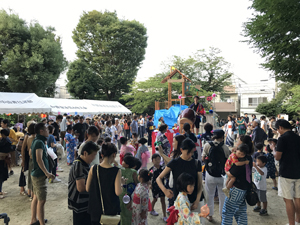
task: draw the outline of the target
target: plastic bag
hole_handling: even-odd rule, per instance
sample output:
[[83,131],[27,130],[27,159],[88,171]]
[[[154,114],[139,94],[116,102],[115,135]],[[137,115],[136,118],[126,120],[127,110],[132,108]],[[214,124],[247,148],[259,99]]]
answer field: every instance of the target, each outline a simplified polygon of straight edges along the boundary
[[52,147],[48,148],[47,149],[48,156],[49,154],[50,156],[54,161],[57,157],[57,156],[54,152]]
[[205,218],[209,215],[210,211],[208,206],[207,205],[207,204],[201,207],[201,213],[199,215],[200,217],[204,217]]

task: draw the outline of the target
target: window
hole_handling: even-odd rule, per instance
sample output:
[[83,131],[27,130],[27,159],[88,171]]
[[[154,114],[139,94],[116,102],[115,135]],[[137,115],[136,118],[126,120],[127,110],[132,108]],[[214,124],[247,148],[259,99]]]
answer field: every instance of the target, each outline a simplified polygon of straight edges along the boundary
[[248,98],[248,104],[249,102],[248,106],[257,106],[261,103],[267,103],[267,97],[260,97],[258,98]]

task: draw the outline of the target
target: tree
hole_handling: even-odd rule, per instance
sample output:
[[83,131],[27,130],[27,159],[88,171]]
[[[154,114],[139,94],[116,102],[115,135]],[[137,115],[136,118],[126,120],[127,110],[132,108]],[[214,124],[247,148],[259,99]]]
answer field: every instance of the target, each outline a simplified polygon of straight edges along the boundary
[[40,96],[54,96],[55,83],[61,73],[65,70],[67,63],[62,51],[60,38],[54,34],[55,29],[51,27],[44,28],[36,22],[29,24],[29,25],[16,14],[9,14],[5,11],[1,9],[0,14],[0,91],[17,92],[33,92]]
[[103,13],[94,10],[90,12],[84,12],[77,26],[73,32],[73,39],[78,48],[77,56],[85,66],[75,67],[70,68],[67,74],[69,91],[75,97],[81,98],[81,92],[84,88],[78,88],[79,92],[73,88],[76,84],[76,77],[70,74],[80,74],[85,72],[81,69],[86,67],[91,76],[96,76],[92,83],[82,78],[82,87],[93,86],[89,88],[94,92],[89,91],[89,98],[104,98],[111,100],[116,100],[124,93],[128,93],[130,85],[135,79],[138,71],[144,58],[147,42],[146,29],[143,25],[136,21],[121,20],[117,16],[116,12],[110,12],[106,11]]
[[300,12],[299,14],[300,2],[297,0],[252,0],[252,5],[250,8],[254,10],[253,17],[249,21],[244,24],[243,36],[247,38],[247,42],[254,47],[257,51],[267,62],[261,65],[268,70],[273,72],[276,80],[279,80],[296,84],[300,84],[300,66],[299,62],[300,58],[299,52],[300,44]]
[[295,116],[300,114],[300,85],[295,85],[295,86],[290,89],[290,90],[292,94],[291,98],[288,101],[286,105],[286,111],[289,113],[293,113]]
[[[201,96],[208,96],[215,92],[220,93],[224,93],[224,86],[230,85],[229,78],[233,75],[228,71],[229,65],[220,55],[219,57],[220,50],[211,47],[209,53],[206,53],[205,50],[199,50],[194,55],[187,58],[187,59],[177,56],[173,56],[171,60],[163,63],[165,66],[164,72],[157,74],[145,81],[139,82],[135,82],[131,87],[131,91],[120,99],[127,101],[126,105],[131,106],[131,111],[138,113],[153,113],[155,109],[155,101],[163,102],[168,100],[168,83],[160,83],[169,73],[170,66],[173,66],[179,70],[193,81],[190,90],[186,95],[188,96],[195,96],[197,93]],[[182,88],[181,83],[172,83],[172,98],[177,99],[182,92]],[[186,106],[194,102],[192,97],[185,98]],[[203,106],[209,109],[211,105],[201,99]],[[202,89],[198,92],[194,87],[200,84]],[[178,73],[178,77],[172,77],[175,79],[181,78]]]

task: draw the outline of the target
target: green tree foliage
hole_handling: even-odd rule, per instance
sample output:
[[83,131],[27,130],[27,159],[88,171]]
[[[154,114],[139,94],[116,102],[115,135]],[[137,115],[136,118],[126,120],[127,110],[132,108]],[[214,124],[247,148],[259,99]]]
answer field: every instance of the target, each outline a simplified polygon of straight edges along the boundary
[[0,91],[17,92],[33,92],[40,96],[54,96],[55,83],[61,73],[65,70],[67,63],[62,51],[60,38],[54,34],[55,29],[51,27],[44,28],[36,22],[29,25],[16,14],[9,14],[5,11],[1,9],[0,14]]
[[[111,100],[117,100],[123,93],[127,93],[131,84],[135,79],[144,57],[147,44],[146,28],[140,23],[136,21],[131,21],[119,19],[116,13],[106,11],[103,13],[94,10],[90,12],[84,12],[76,28],[73,32],[73,39],[78,48],[77,55],[81,66],[72,66],[67,74],[69,91],[74,97],[83,98],[82,91],[87,92],[86,96],[92,99],[105,98]],[[77,88],[75,87],[78,82],[78,74],[83,74],[81,81],[81,87]],[[79,64],[75,60],[74,64]]]
[[[160,83],[170,72],[170,66],[174,66],[176,68],[193,81],[189,91],[185,94],[190,97],[185,98],[185,104],[188,105],[193,102],[193,96],[197,94],[197,89],[193,88],[197,85],[201,85],[201,89],[198,93],[199,96],[210,96],[213,92],[224,93],[224,86],[230,85],[229,78],[233,75],[228,71],[229,65],[220,55],[220,49],[210,48],[209,53],[207,53],[203,50],[197,51],[194,55],[187,58],[187,59],[177,56],[173,56],[169,62],[165,62],[165,72],[156,75],[145,81],[139,82],[135,82],[131,87],[131,91],[121,98],[126,101],[128,106],[132,106],[131,110],[136,113],[153,113],[155,109],[155,101],[163,102],[168,100],[168,83]],[[182,88],[181,83],[172,83],[172,98],[177,99],[182,92]],[[201,99],[203,106],[210,110],[210,104]],[[171,79],[177,79],[182,78],[178,73]],[[179,104],[178,100],[177,104]]]
[[286,82],[290,82],[296,84],[300,84],[300,66],[299,62],[300,58],[299,52],[300,44],[300,12],[299,14],[300,2],[297,0],[252,0],[252,5],[250,8],[254,10],[253,17],[248,22],[244,23],[244,37],[248,38],[247,42],[257,49],[257,51],[266,61],[266,63],[262,64],[265,68],[273,72],[276,79]]
[[286,105],[286,109],[288,113],[292,113],[296,115],[299,115],[300,113],[300,85],[295,85],[294,87],[290,89],[290,90],[292,94]]

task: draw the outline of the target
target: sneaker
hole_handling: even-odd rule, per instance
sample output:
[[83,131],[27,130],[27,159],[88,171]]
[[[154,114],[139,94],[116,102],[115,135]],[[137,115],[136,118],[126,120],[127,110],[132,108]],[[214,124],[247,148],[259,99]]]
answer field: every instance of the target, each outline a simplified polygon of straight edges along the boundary
[[59,172],[63,172],[64,170],[60,167],[58,167],[56,171]]
[[272,189],[278,191],[278,188],[276,187],[272,187]]
[[167,219],[169,219],[167,217],[163,217],[163,221],[167,223]]
[[57,183],[62,181],[56,177],[52,182],[53,183]]
[[267,210],[263,209],[261,209],[259,215],[262,216],[267,216],[268,215]]
[[230,190],[226,188],[223,188],[222,191],[224,192],[225,196],[227,196],[229,199]]
[[159,214],[155,211],[151,211],[150,214],[154,216],[158,216]]
[[261,211],[261,207],[257,206],[252,210],[255,212],[260,212]]

